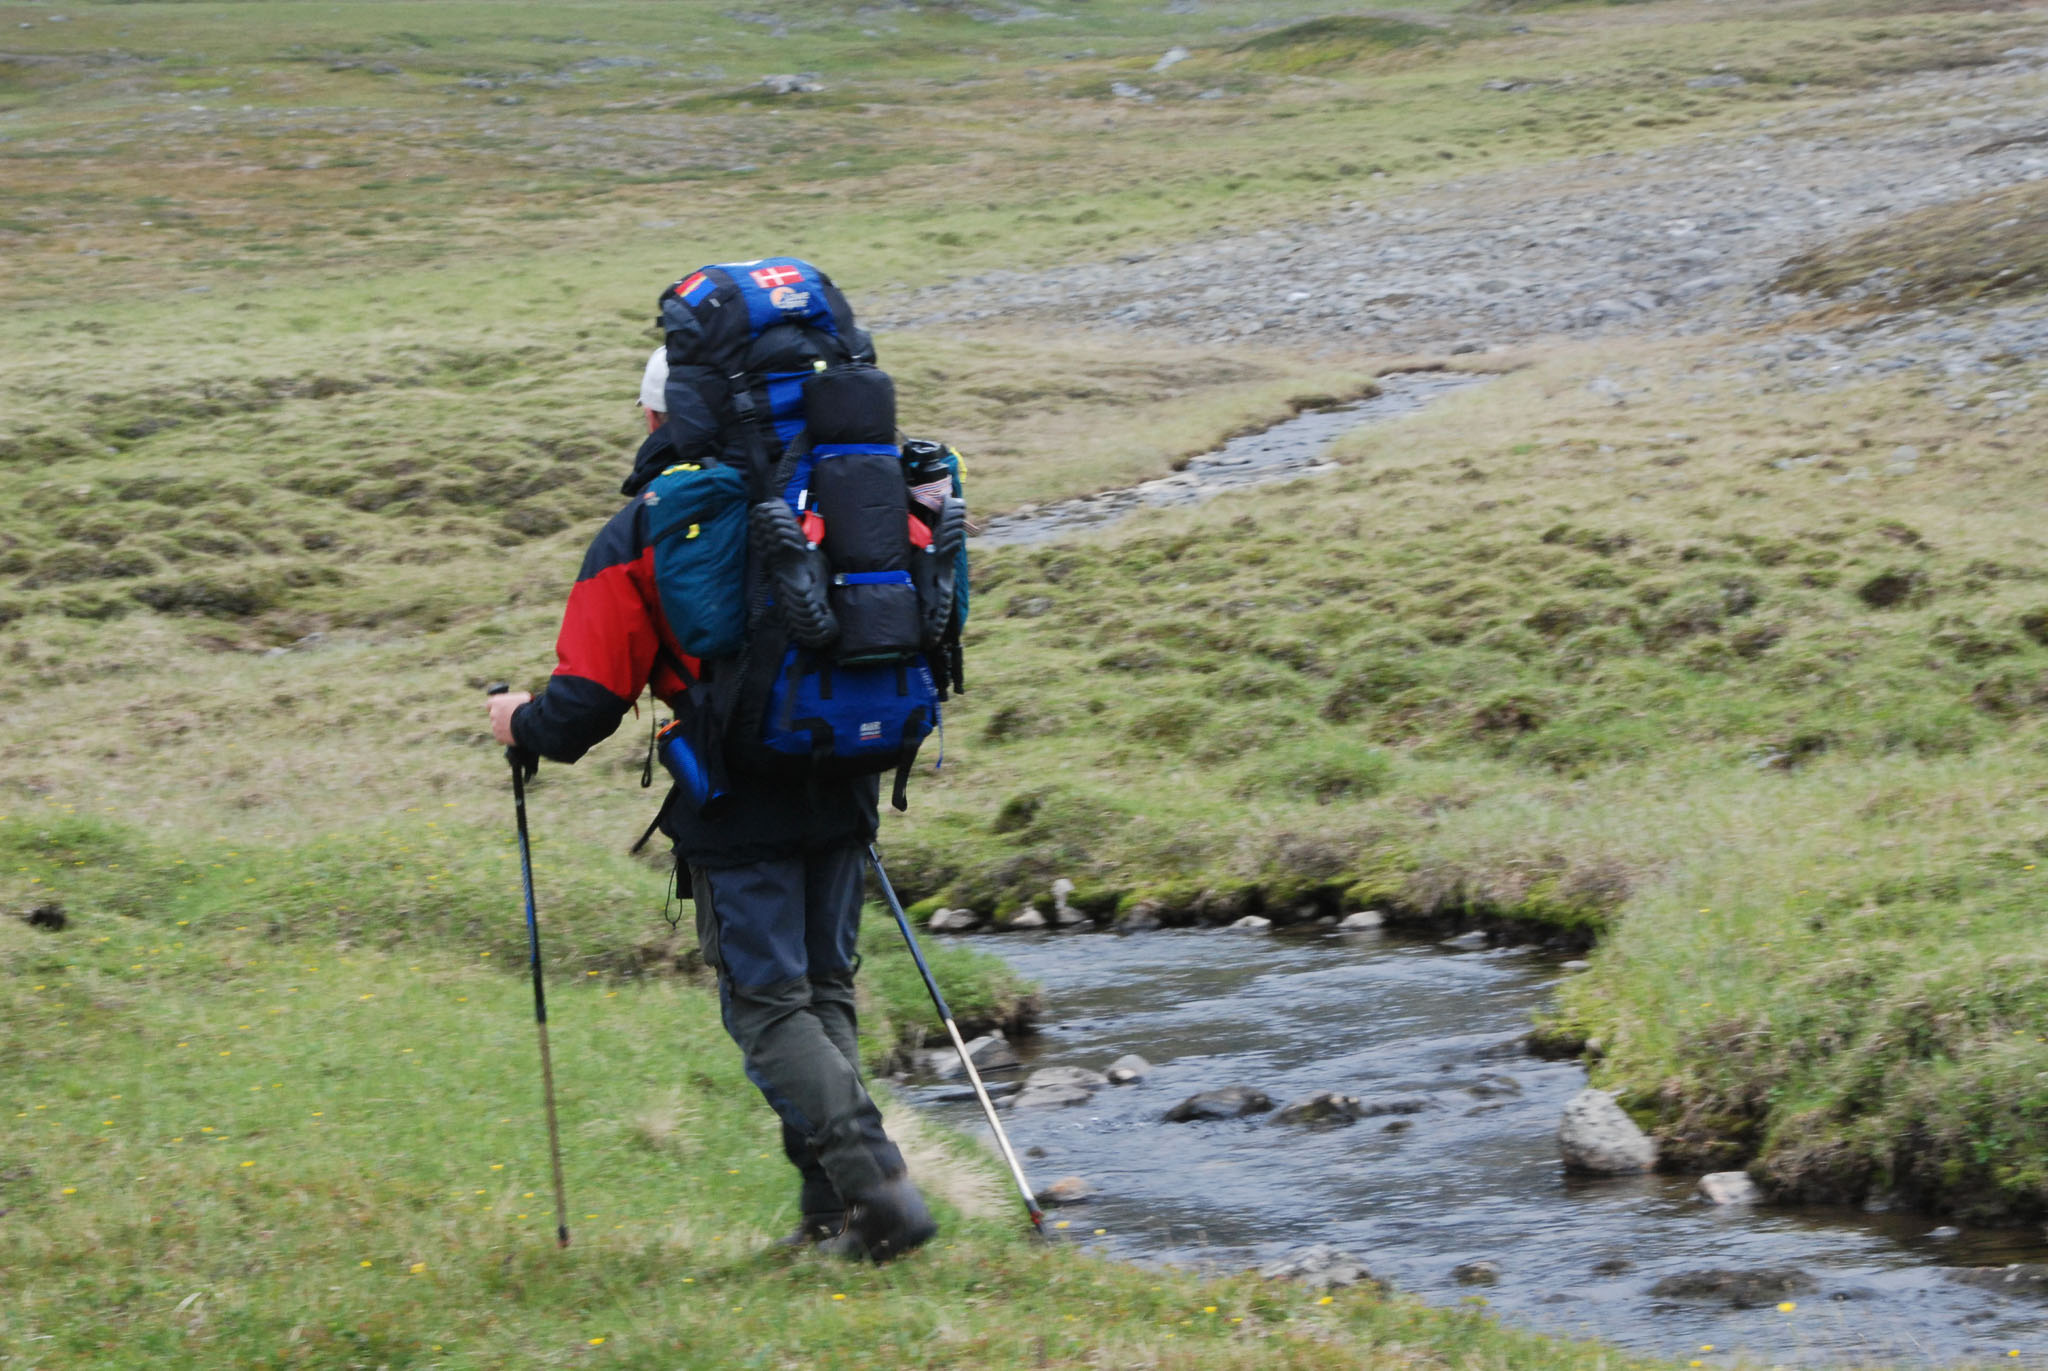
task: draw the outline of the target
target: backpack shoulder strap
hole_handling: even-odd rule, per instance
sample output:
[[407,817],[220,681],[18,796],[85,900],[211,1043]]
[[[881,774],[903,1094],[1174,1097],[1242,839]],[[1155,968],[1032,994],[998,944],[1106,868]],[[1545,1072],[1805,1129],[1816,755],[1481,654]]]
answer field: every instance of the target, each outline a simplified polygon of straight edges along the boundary
[[767,416],[761,415],[752,395],[752,379],[747,372],[734,372],[729,378],[730,399],[740,427],[748,462],[749,501],[759,503],[771,497],[773,491],[771,462],[762,431]]

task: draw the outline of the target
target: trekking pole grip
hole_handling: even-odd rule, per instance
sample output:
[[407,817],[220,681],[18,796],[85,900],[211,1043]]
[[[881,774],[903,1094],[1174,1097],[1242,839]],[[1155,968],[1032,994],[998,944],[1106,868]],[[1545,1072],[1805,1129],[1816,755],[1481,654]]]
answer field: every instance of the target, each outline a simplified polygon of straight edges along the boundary
[[[514,771],[515,787],[523,791],[523,782],[538,770],[538,759],[516,744],[505,747],[505,758]],[[486,696],[497,696],[509,693],[510,685],[501,681],[486,686]]]

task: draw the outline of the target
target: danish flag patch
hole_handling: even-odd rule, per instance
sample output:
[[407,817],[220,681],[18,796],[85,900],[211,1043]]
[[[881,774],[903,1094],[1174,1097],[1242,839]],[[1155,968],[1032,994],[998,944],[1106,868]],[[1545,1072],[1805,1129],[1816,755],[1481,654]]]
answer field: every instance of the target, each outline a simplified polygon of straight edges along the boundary
[[771,289],[798,284],[803,281],[803,273],[797,268],[786,266],[770,266],[752,271],[750,275],[753,281],[763,289]]

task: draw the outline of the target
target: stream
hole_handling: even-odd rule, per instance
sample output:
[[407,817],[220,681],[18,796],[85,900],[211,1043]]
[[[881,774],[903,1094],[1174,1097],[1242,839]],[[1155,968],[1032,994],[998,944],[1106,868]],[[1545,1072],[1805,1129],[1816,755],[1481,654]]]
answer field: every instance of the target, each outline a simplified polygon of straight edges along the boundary
[[1233,439],[1214,451],[1192,458],[1173,475],[1093,495],[1025,507],[991,518],[974,540],[977,547],[1036,543],[1104,527],[1142,508],[1193,504],[1230,489],[1334,471],[1339,464],[1325,460],[1325,450],[1333,439],[1360,427],[1416,412],[1441,395],[1487,380],[1486,375],[1440,371],[1391,372],[1378,378],[1379,395],[1329,409],[1307,411],[1267,429]]
[[[1941,1236],[1934,1221],[1841,1208],[1715,1208],[1697,1200],[1688,1177],[1567,1178],[1559,1164],[1554,1132],[1565,1101],[1586,1083],[1578,1063],[1539,1061],[1520,1050],[1532,1014],[1568,972],[1529,949],[1472,950],[1391,935],[1310,930],[1273,934],[1214,929],[1145,933],[1013,933],[964,937],[1045,987],[1045,1027],[1019,1049],[1026,1061],[993,1081],[1060,1064],[1102,1069],[1128,1051],[1154,1063],[1142,1082],[1097,1089],[1086,1106],[1003,1111],[1034,1186],[1076,1174],[1102,1192],[1089,1203],[1049,1212],[1069,1225],[1059,1236],[1122,1258],[1221,1270],[1258,1266],[1304,1244],[1331,1243],[1352,1253],[1392,1286],[1444,1305],[1477,1295],[1511,1324],[1711,1365],[1988,1364],[2048,1366],[2048,1299],[1963,1285],[1943,1268],[2048,1259],[2039,1231],[1984,1230]],[[1280,1104],[1319,1091],[1426,1096],[1423,1112],[1317,1132],[1256,1117],[1171,1125],[1161,1115],[1189,1094],[1237,1083],[1259,1088]],[[1651,1295],[1656,1281],[1685,1271],[1796,1266],[1816,1283],[1790,1311]],[[934,1084],[901,1088],[963,1131],[989,1136],[977,1109]],[[1452,1269],[1477,1259],[1498,1264],[1497,1285],[1460,1285]]]

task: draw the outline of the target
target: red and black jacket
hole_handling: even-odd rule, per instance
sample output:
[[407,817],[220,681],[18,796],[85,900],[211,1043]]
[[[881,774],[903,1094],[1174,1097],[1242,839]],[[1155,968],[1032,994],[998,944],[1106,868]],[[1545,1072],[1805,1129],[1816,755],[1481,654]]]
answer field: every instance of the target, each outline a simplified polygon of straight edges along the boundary
[[[553,762],[572,763],[615,732],[645,688],[673,710],[701,665],[680,652],[659,606],[644,499],[635,498],[606,523],[589,547],[567,604],[557,641],[558,663],[545,691],[513,713],[512,730],[518,745]],[[741,865],[873,837],[876,825],[877,778],[794,782],[735,774],[731,808],[716,822],[695,816],[688,805],[668,805],[662,825],[687,863],[708,867]]]
[[645,688],[672,708],[687,686],[684,670],[694,674],[699,665],[679,652],[660,610],[646,528],[646,503],[636,498],[608,521],[590,545],[569,598],[556,644],[558,663],[546,691],[514,714],[513,733],[519,745],[554,762],[573,763],[614,732]]

